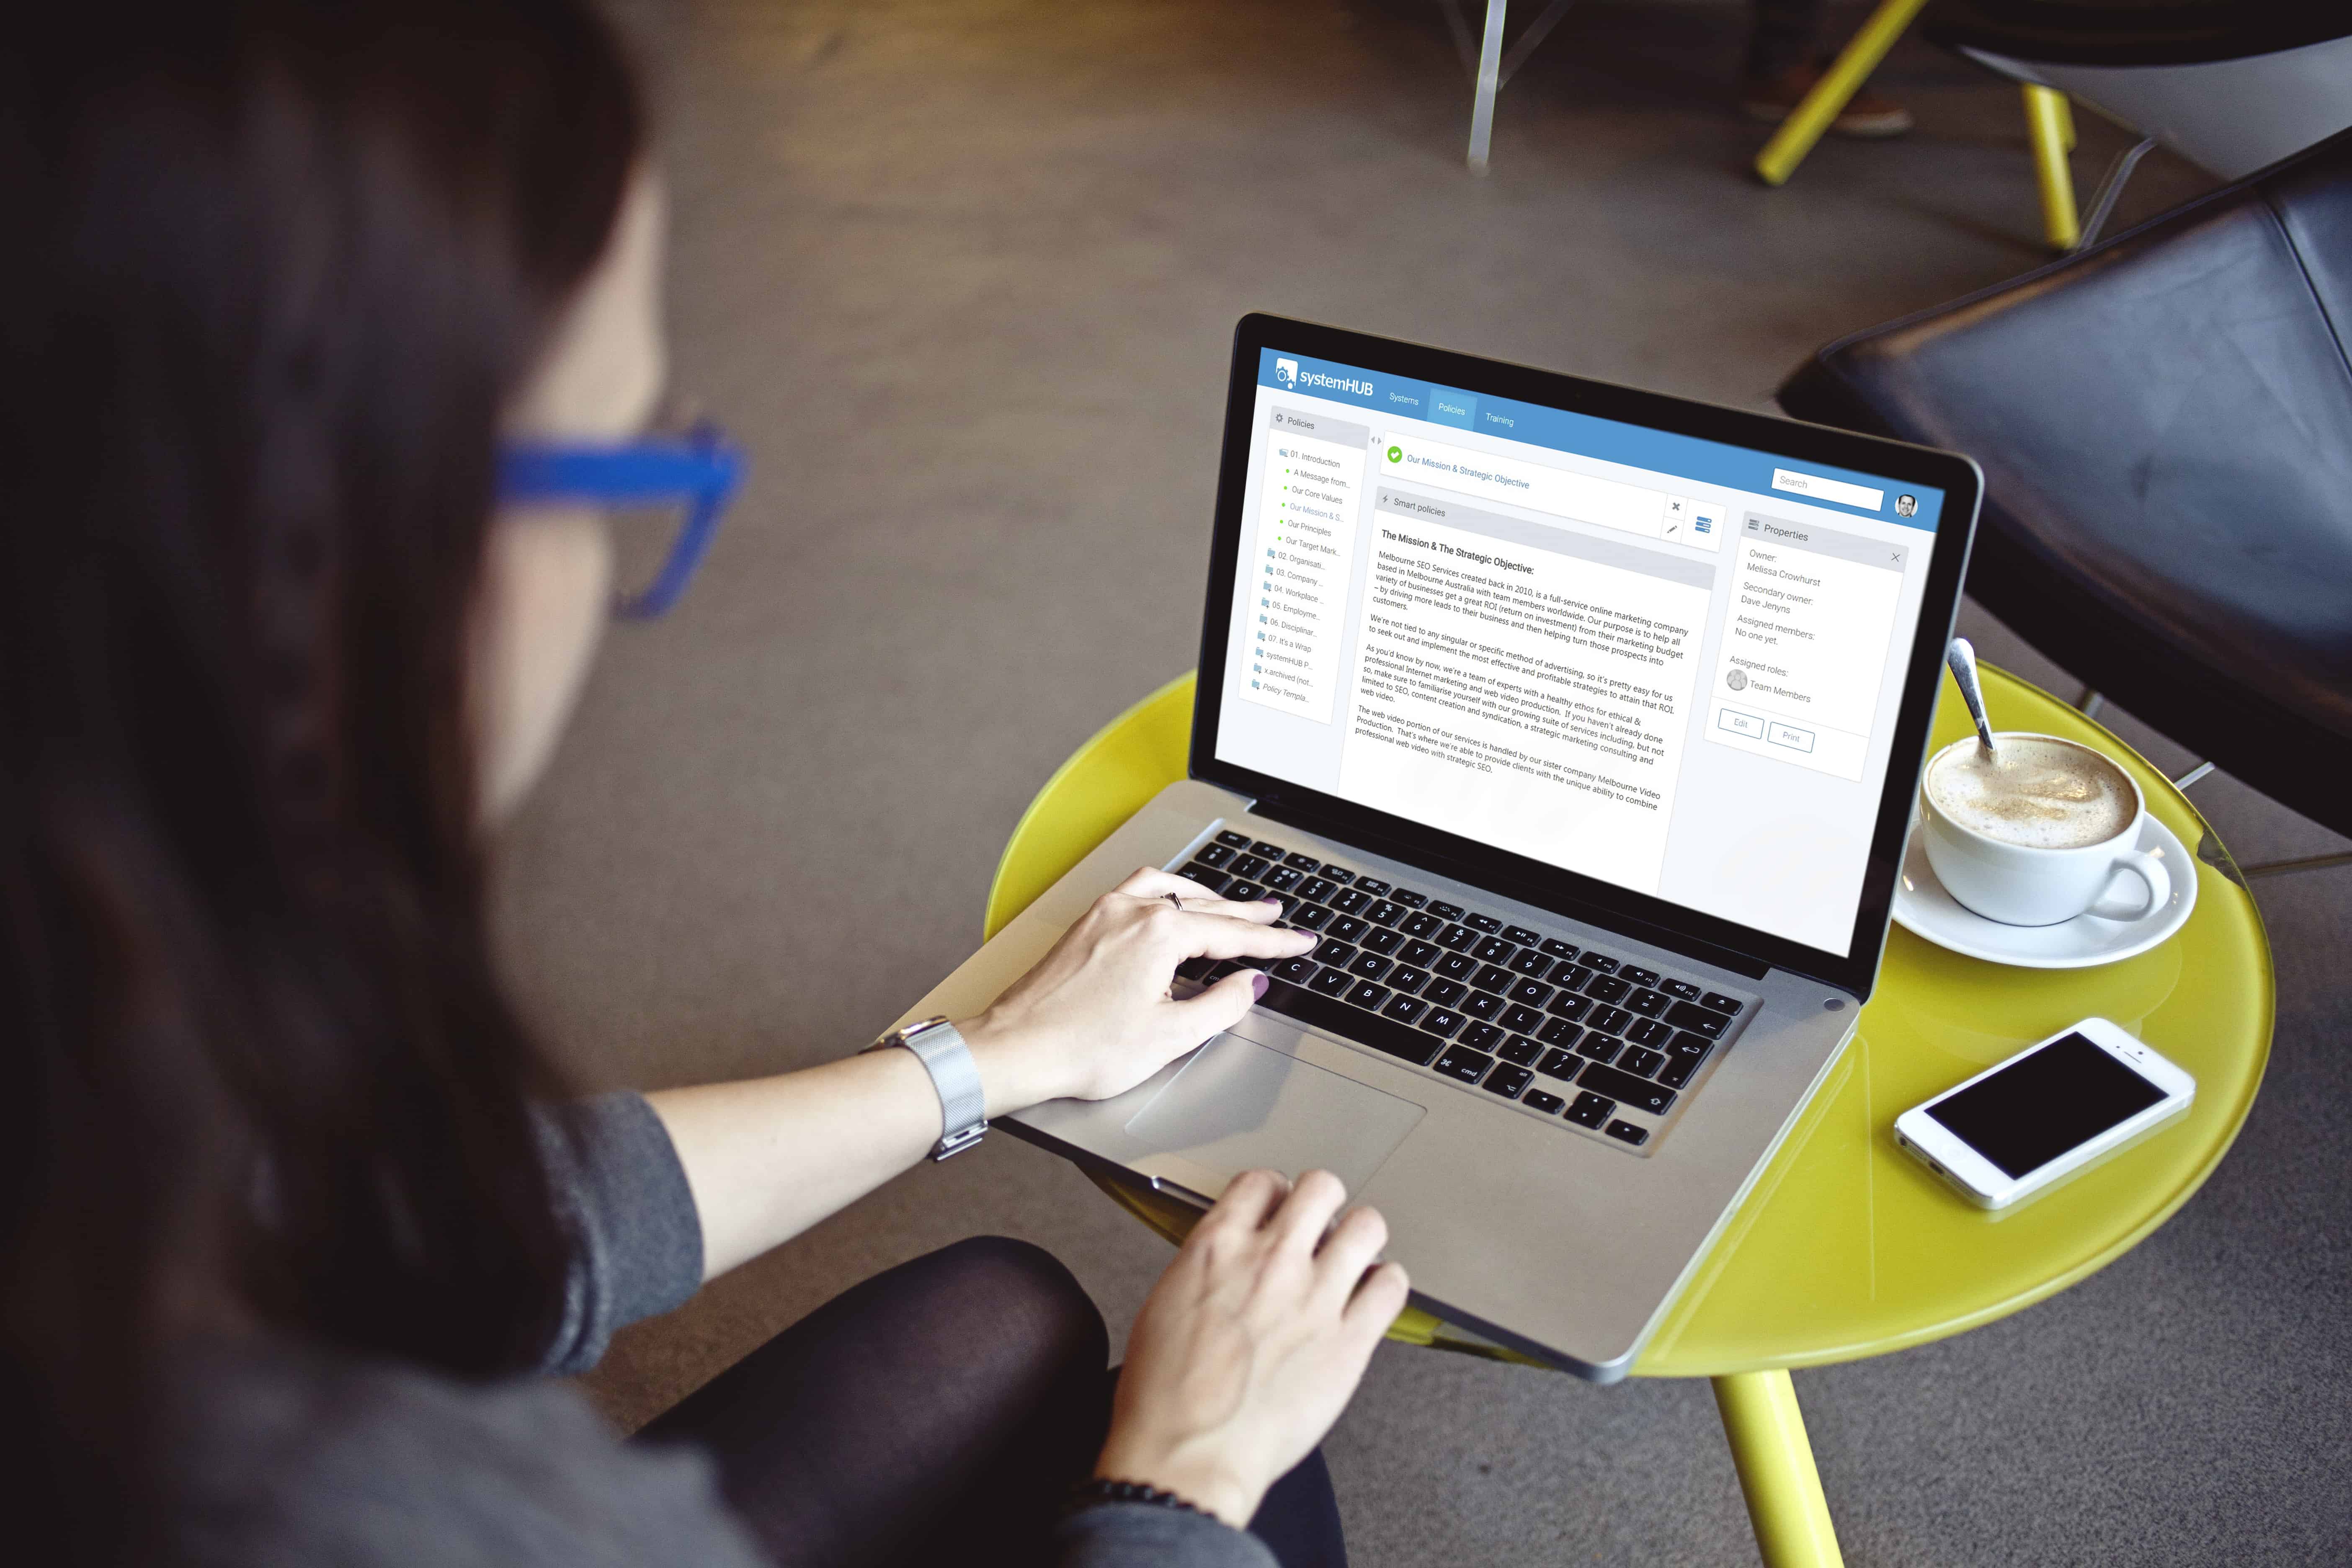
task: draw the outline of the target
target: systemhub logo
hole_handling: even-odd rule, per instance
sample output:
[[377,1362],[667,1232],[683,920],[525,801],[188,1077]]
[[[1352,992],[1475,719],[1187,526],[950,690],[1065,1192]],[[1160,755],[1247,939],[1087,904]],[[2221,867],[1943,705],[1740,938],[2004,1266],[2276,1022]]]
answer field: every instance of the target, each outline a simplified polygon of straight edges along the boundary
[[1300,370],[1293,361],[1276,361],[1276,377],[1286,386],[1296,390],[1320,389],[1368,399],[1374,395],[1374,384],[1368,378],[1337,376],[1319,370]]
[[1286,387],[1294,388],[1297,385],[1299,373],[1297,362],[1292,359],[1277,358],[1275,367],[1276,379]]

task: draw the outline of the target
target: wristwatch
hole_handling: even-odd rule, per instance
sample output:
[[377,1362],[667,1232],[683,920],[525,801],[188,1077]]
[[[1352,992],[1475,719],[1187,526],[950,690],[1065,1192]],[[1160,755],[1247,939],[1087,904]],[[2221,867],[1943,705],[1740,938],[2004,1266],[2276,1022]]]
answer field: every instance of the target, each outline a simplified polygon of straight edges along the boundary
[[984,1093],[978,1069],[961,1036],[949,1020],[940,1016],[885,1033],[866,1051],[903,1047],[914,1054],[929,1072],[941,1103],[943,1132],[929,1157],[941,1162],[977,1144],[988,1130]]

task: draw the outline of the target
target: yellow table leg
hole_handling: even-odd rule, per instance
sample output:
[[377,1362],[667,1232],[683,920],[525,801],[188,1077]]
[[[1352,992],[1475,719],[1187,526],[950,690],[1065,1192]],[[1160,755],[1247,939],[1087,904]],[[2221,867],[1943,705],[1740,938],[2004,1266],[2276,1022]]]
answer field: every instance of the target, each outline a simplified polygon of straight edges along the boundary
[[2027,82],[2021,89],[2041,201],[2045,237],[2053,249],[2070,251],[2079,240],[2081,231],[2067,153],[2072,142],[2072,116],[2065,96],[2053,89]]
[[1717,1376],[1712,1380],[1727,1436],[1743,1488],[1765,1568],[1842,1568],[1842,1558],[1789,1373],[1777,1369]]
[[1810,92],[1774,133],[1755,160],[1755,171],[1766,184],[1776,186],[1785,183],[1926,4],[1926,0],[1884,0]]

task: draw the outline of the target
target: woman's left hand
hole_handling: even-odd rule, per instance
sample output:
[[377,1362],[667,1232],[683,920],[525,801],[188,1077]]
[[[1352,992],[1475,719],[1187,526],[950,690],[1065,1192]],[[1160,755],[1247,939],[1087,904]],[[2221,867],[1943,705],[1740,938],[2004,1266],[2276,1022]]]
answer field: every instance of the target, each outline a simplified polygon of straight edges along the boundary
[[1280,902],[1233,903],[1169,872],[1146,867],[1095,902],[1041,961],[979,1017],[958,1025],[980,1068],[992,1118],[1055,1098],[1107,1099],[1142,1082],[1171,1060],[1238,1022],[1263,991],[1265,978],[1251,970],[1237,971],[1187,1001],[1173,1001],[1169,992],[1177,965],[1192,957],[1282,959],[1310,952],[1318,939],[1305,931],[1273,927],[1282,910]]

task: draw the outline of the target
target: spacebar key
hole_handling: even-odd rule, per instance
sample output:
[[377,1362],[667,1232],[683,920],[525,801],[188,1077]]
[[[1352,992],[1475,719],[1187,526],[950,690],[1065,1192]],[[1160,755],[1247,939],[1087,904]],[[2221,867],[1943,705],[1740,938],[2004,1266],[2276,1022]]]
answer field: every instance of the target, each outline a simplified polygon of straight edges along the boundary
[[1266,991],[1255,1006],[1318,1027],[1421,1066],[1426,1066],[1446,1041],[1431,1035],[1290,984],[1270,978]]

